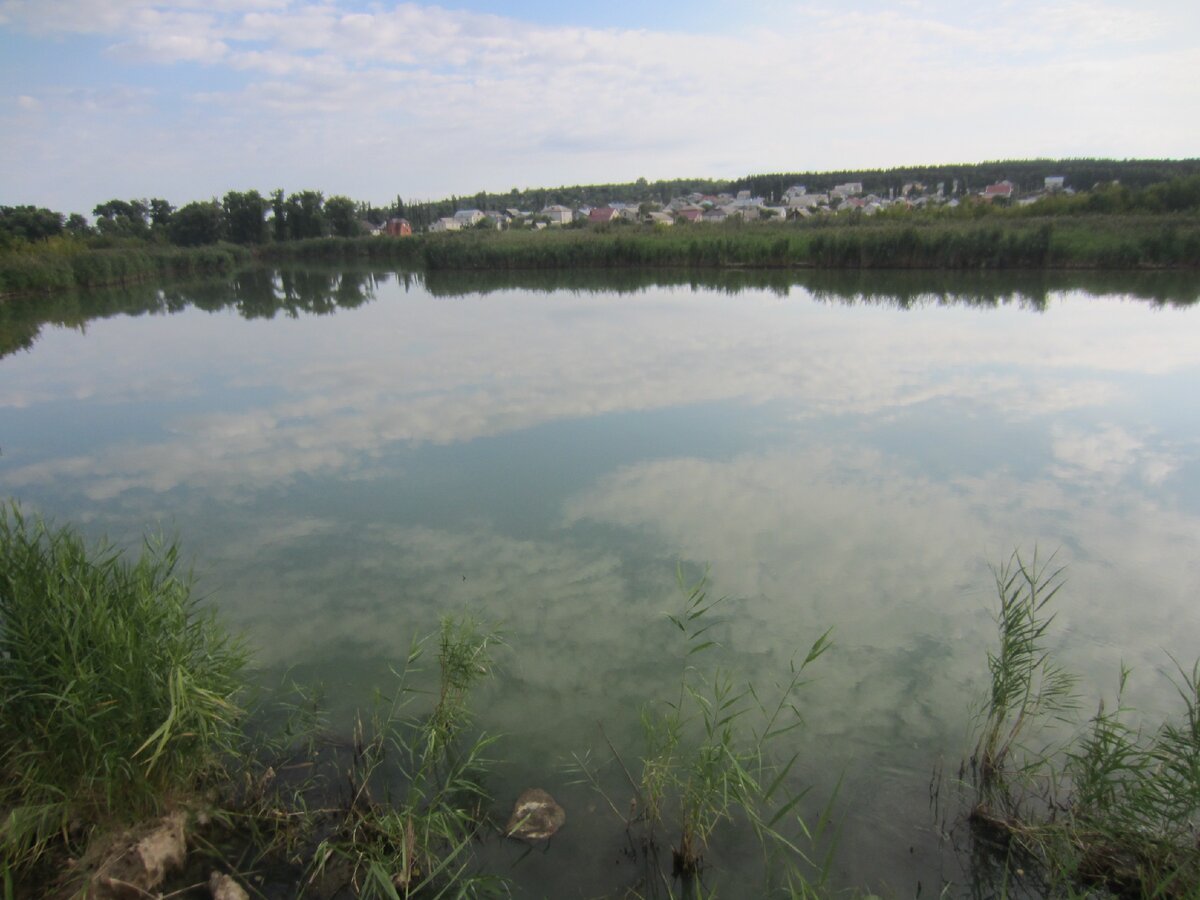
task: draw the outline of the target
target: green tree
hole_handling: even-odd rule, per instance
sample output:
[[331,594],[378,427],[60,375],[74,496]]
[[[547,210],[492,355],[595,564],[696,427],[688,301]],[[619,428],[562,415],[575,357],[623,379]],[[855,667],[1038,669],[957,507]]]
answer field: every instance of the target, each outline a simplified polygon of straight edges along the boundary
[[244,192],[230,191],[223,197],[222,210],[225,233],[230,241],[244,245],[265,243],[268,237],[266,220],[267,200],[256,190]]
[[274,240],[278,242],[286,241],[288,237],[287,220],[287,208],[283,189],[277,189],[271,194],[272,212],[273,216],[272,223],[272,235]]
[[323,196],[321,192],[307,190],[289,195],[285,205],[285,212],[288,238],[292,240],[321,237],[325,235],[327,226],[323,203]]
[[158,198],[152,198],[146,204],[149,213],[150,221],[152,226],[161,228],[167,226],[175,209],[174,206],[165,200]]
[[68,217],[65,224],[65,230],[70,234],[77,237],[81,237],[89,235],[93,233],[93,229],[85,217],[78,213],[71,213]]
[[186,204],[172,215],[168,228],[168,234],[172,243],[183,246],[196,246],[215,243],[222,238],[222,211],[216,200]]
[[13,207],[0,207],[0,233],[7,234],[10,239],[18,239],[33,242],[57,235],[63,231],[64,223],[62,214],[50,210],[29,205]]
[[344,196],[332,196],[324,203],[324,215],[331,233],[339,237],[354,237],[360,233],[357,205],[353,200]]
[[147,217],[150,209],[144,200],[125,201],[114,199],[97,205],[92,212],[97,218],[96,226],[101,233],[125,237],[148,237],[150,232]]

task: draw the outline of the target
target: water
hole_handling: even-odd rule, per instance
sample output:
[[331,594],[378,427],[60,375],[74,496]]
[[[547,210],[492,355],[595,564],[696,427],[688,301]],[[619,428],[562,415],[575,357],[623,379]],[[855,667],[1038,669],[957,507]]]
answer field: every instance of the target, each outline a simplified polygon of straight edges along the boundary
[[[970,873],[930,811],[930,781],[939,765],[952,776],[970,744],[970,709],[981,698],[994,597],[989,565],[1035,547],[1069,567],[1053,641],[1059,660],[1084,678],[1087,704],[1114,690],[1121,661],[1134,668],[1130,700],[1151,714],[1170,705],[1169,654],[1191,661],[1200,647],[1200,403],[1200,314],[1189,278],[1030,277],[731,274],[703,284],[678,275],[430,277],[314,271],[244,276],[236,283],[8,303],[0,319],[0,491],[49,516],[132,545],[146,529],[176,533],[195,562],[201,589],[250,640],[264,683],[290,677],[324,684],[333,722],[343,721],[443,613],[466,611],[502,625],[510,648],[479,702],[481,725],[504,734],[496,814],[527,785],[547,788],[567,807],[568,825],[544,853],[498,843],[484,848],[484,859],[533,896],[592,896],[636,883],[620,821],[563,768],[574,753],[609,759],[606,737],[636,765],[641,705],[674,693],[683,651],[664,613],[678,609],[677,566],[692,579],[708,568],[713,596],[725,595],[710,660],[767,689],[828,628],[835,640],[800,697],[807,724],[791,745],[802,753],[792,787],[814,786],[804,813],[814,816],[840,780],[834,882],[902,895],[969,892]],[[731,896],[754,856],[735,836],[723,835],[710,874]],[[605,776],[621,807],[630,795],[611,765]]]

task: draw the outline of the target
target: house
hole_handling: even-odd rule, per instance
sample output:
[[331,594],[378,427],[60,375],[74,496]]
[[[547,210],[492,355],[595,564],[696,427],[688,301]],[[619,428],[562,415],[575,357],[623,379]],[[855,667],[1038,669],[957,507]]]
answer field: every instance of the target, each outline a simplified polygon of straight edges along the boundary
[[658,211],[653,211],[648,214],[648,218],[651,223],[655,225],[670,226],[674,224],[674,219],[669,213]]
[[792,209],[810,209],[820,205],[827,205],[829,201],[828,195],[824,194],[810,194],[806,193],[798,194],[790,191],[784,195],[787,202],[787,206]]
[[569,225],[574,219],[574,212],[569,207],[556,204],[544,207],[538,215],[546,217],[551,225]]
[[703,220],[703,210],[693,207],[677,210],[676,217],[691,223],[699,222]]
[[445,232],[461,230],[463,226],[461,221],[452,217],[442,217],[428,227],[430,232]]
[[856,182],[851,182],[838,185],[831,189],[830,194],[843,199],[863,193],[863,187],[862,183]]
[[413,233],[412,227],[408,220],[403,218],[392,218],[387,221],[385,231],[388,236],[398,237],[411,236]]
[[806,198],[807,192],[805,185],[793,185],[786,190],[783,194],[782,201],[785,205],[801,204],[808,205],[802,198]]
[[477,209],[468,209],[455,212],[454,218],[461,223],[461,227],[472,227],[477,224],[485,218],[484,213]]
[[617,210],[609,206],[593,208],[588,215],[588,220],[589,224],[603,223],[610,222],[617,218],[619,214]]
[[984,199],[991,201],[997,199],[1010,199],[1015,191],[1015,186],[1010,182],[1005,180],[994,184],[987,185],[984,190],[982,195]]

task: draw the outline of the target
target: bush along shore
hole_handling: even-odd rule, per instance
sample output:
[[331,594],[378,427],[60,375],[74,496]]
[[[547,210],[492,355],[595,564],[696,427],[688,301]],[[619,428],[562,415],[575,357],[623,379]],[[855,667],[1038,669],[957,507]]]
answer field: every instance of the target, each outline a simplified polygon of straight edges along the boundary
[[[568,815],[544,789],[525,790],[509,813],[488,790],[505,739],[482,732],[472,717],[471,696],[506,646],[496,630],[467,616],[445,616],[437,633],[415,641],[393,669],[394,680],[341,736],[328,733],[319,699],[299,685],[252,700],[245,651],[193,597],[173,544],[150,540],[136,557],[103,543],[89,548],[71,527],[54,528],[9,505],[0,514],[0,896],[117,898],[157,896],[383,898],[497,895],[512,889],[503,876],[485,870],[477,850],[485,841],[522,841],[539,846],[563,826]],[[1122,670],[1115,704],[1068,728],[1055,750],[1032,752],[1035,733],[1052,721],[1074,723],[1076,684],[1045,652],[1052,599],[1062,585],[1062,571],[1016,556],[996,571],[999,642],[986,658],[991,685],[978,718],[976,751],[959,772],[966,800],[957,816],[979,851],[972,863],[998,872],[999,896],[1189,898],[1200,895],[1196,816],[1200,811],[1200,668],[1178,669],[1179,714],[1152,729],[1133,722],[1120,697],[1128,674]],[[678,684],[641,710],[643,747],[610,748],[608,761],[576,755],[562,778],[591,785],[640,867],[625,897],[709,897],[730,828],[743,829],[763,850],[759,894],[795,898],[827,897],[835,797],[808,823],[801,816],[795,750],[808,672],[832,646],[822,634],[770,690],[738,683],[726,669],[704,667],[722,600],[709,597],[706,575],[690,585],[679,575],[681,605],[662,625],[677,636]],[[606,766],[625,775],[623,788],[599,773]]]

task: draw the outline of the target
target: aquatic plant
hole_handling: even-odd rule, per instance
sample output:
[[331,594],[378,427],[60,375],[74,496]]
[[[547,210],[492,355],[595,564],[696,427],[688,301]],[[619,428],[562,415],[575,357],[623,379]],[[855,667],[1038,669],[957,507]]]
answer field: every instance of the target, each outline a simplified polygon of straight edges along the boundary
[[424,654],[425,641],[414,642],[390,698],[380,695],[366,724],[360,715],[355,722],[352,756],[346,769],[347,800],[332,822],[333,833],[316,846],[307,883],[344,879],[358,898],[440,896],[451,890],[456,896],[473,896],[500,887],[499,879],[472,873],[469,846],[483,823],[489,799],[483,782],[489,765],[485,753],[497,738],[482,733],[466,740],[470,722],[469,691],[493,670],[492,650],[499,642],[499,634],[469,617],[443,617],[438,638],[439,685],[433,710],[417,715],[409,708],[422,693],[411,684]]
[[[992,573],[1000,602],[997,617],[999,644],[997,652],[989,651],[987,657],[991,683],[975,758],[981,784],[986,790],[1008,784],[995,776],[1005,769],[1027,730],[1035,727],[1047,716],[1059,715],[1075,706],[1074,678],[1054,663],[1046,650],[1044,638],[1055,617],[1046,613],[1047,607],[1062,587],[1063,567],[1051,568],[1053,558],[1043,563],[1036,552],[1028,565],[1015,553]],[[1016,767],[1024,772],[1037,767],[1026,759]],[[1039,762],[1045,755],[1037,752],[1031,759]]]
[[0,854],[17,871],[33,866],[51,846],[65,844],[77,851],[97,824],[132,821],[150,814],[219,773],[240,734],[238,696],[245,657],[239,644],[191,594],[189,576],[179,573],[177,545],[149,538],[136,560],[105,542],[89,548],[76,530],[26,518],[15,503],[0,511]]
[[[832,646],[828,631],[819,636],[801,659],[791,661],[784,677],[767,692],[750,684],[739,684],[730,671],[717,667],[710,672],[701,670],[694,661],[718,645],[710,632],[719,622],[716,611],[726,598],[710,599],[707,574],[687,585],[680,568],[676,579],[684,599],[681,610],[666,617],[683,639],[682,671],[674,697],[645,704],[640,715],[644,742],[639,773],[633,774],[611,743],[610,748],[634,793],[628,816],[622,815],[616,802],[605,794],[609,806],[640,839],[647,870],[641,886],[655,894],[662,886],[671,897],[675,894],[659,855],[660,835],[666,837],[671,850],[671,873],[685,896],[697,896],[705,890],[701,879],[719,826],[728,822],[751,830],[762,850],[767,881],[793,896],[811,896],[826,879],[831,858],[829,852],[818,862],[809,857],[809,848],[819,843],[829,827],[833,798],[828,801],[813,828],[807,825],[797,810],[807,791],[790,791],[789,781],[800,752],[786,752],[787,739],[804,725],[797,694],[806,682],[806,669]],[[582,779],[604,794],[597,767],[586,757],[577,755],[572,766]]]
[[[1100,702],[1097,712],[1084,724],[1069,715],[1076,707],[1073,677],[1053,664],[1043,642],[1053,619],[1046,606],[1063,585],[1062,569],[1023,563],[1017,554],[997,570],[999,650],[987,653],[992,685],[980,719],[980,732],[972,767],[977,795],[969,820],[984,843],[999,848],[1015,869],[1032,870],[1047,896],[1075,896],[1082,887],[1098,887],[1120,896],[1171,899],[1200,897],[1200,704],[1200,662],[1188,669],[1176,664],[1177,713],[1154,728],[1133,722],[1124,698],[1130,671],[1121,665],[1114,703]],[[1068,740],[1055,742],[1045,734],[1060,722],[1072,730]],[[1040,748],[1029,745],[1034,735],[1046,739]]]

